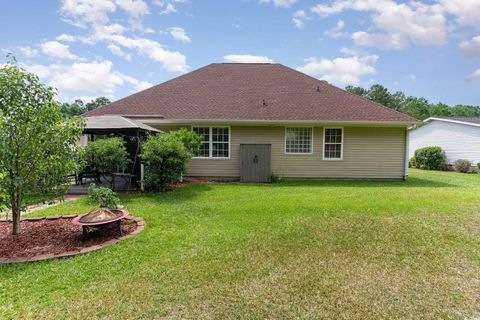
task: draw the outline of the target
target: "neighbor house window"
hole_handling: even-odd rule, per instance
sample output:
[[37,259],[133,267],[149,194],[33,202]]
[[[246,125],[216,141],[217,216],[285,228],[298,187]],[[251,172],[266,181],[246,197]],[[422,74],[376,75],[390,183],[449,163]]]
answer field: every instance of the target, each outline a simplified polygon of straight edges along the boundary
[[323,156],[323,160],[343,160],[343,128],[324,128],[324,133]]
[[230,140],[230,131],[229,127],[194,127],[191,129],[203,138],[201,143],[199,152],[195,157],[202,158],[229,158]]
[[285,152],[292,154],[312,154],[312,127],[287,127],[285,133]]

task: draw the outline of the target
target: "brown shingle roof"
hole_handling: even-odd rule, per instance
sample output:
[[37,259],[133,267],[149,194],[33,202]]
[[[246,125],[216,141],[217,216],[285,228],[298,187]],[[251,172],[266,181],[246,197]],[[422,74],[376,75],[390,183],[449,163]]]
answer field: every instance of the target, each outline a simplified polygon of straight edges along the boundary
[[165,119],[198,120],[260,120],[287,121],[292,120],[303,121],[330,121],[401,122],[412,123],[418,120],[343,90],[280,64],[211,64],[202,68],[122,99],[96,110],[87,113],[86,116],[108,115],[128,115],[161,116]]

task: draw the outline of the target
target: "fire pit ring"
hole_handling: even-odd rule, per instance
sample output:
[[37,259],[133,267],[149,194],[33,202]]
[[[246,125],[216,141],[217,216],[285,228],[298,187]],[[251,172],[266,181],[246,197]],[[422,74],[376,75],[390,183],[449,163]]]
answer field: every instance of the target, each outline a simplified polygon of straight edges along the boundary
[[99,208],[101,209],[96,209],[84,215],[78,216],[72,219],[72,223],[78,225],[82,226],[82,239],[85,241],[88,237],[89,229],[98,228],[104,233],[107,226],[115,224],[120,235],[122,237],[121,220],[129,215],[128,211],[120,209],[115,209]]

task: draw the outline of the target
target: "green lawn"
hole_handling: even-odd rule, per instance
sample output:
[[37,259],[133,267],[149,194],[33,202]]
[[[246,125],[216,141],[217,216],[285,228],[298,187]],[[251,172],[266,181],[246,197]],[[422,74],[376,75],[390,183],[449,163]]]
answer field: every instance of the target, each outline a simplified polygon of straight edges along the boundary
[[[314,319],[325,318],[365,319],[374,318],[441,318],[476,319],[480,318],[480,175],[412,170],[407,182],[289,181],[271,185],[209,184],[187,185],[173,193],[123,197],[124,204],[131,214],[146,218],[147,227],[140,235],[103,250],[73,258],[21,265],[0,266],[0,318],[70,319],[207,318],[225,319],[296,318]],[[84,199],[33,213],[39,215],[85,213],[91,208]]]

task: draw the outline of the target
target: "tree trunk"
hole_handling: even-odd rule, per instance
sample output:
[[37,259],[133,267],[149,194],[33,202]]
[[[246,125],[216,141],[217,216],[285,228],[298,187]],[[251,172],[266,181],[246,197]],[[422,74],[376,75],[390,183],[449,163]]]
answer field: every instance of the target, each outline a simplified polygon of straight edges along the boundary
[[18,236],[20,233],[20,229],[21,209],[20,200],[18,195],[13,195],[11,198],[11,203],[13,224],[12,233],[14,236]]
[[115,191],[115,174],[112,174],[111,181],[111,190],[114,191]]

